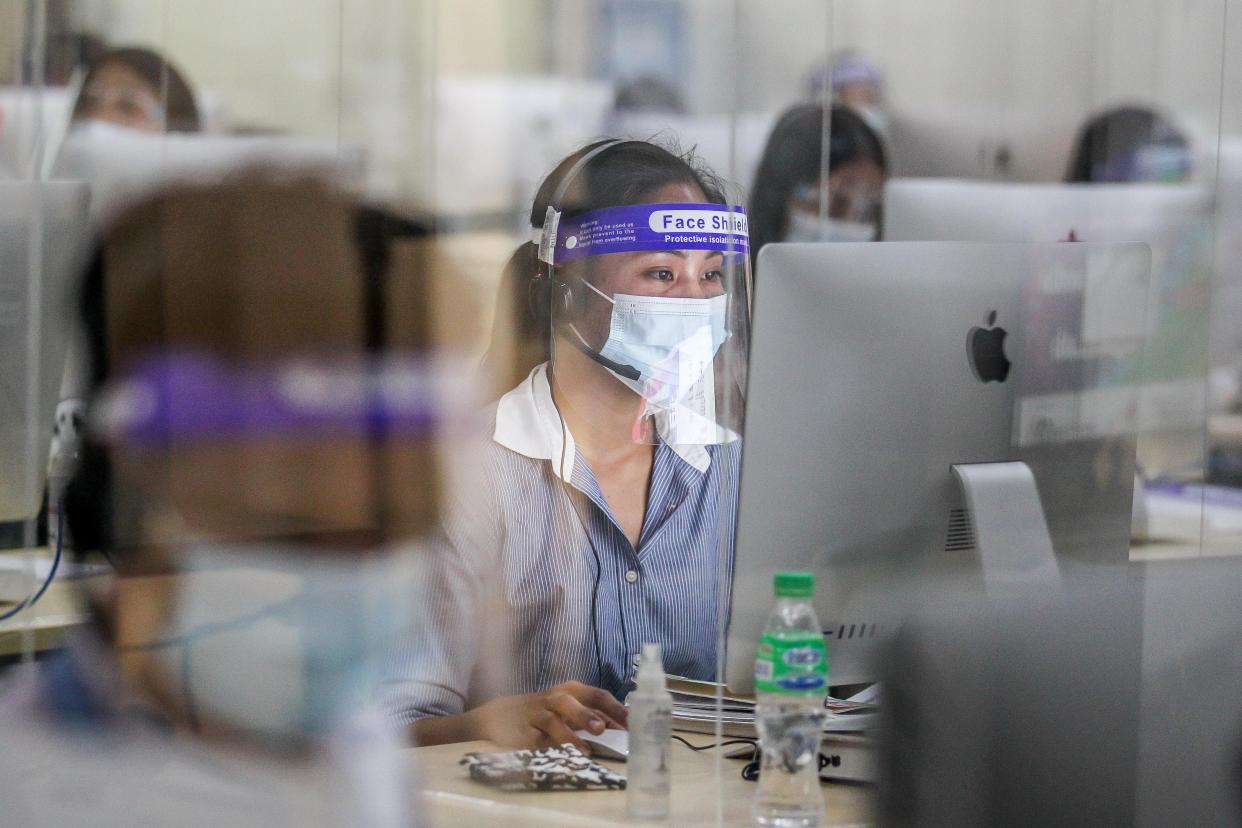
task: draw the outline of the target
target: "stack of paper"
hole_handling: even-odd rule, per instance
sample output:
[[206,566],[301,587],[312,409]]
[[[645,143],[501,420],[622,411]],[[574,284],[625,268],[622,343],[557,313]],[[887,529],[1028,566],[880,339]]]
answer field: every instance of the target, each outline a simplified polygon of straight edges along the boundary
[[[741,738],[758,738],[755,726],[755,699],[753,695],[734,693],[727,686],[711,682],[698,681],[676,676],[668,676],[668,688],[673,697],[673,729],[702,733],[715,733],[719,721],[722,735]],[[878,685],[873,685],[848,700],[826,699],[825,706],[828,712],[824,727],[824,733],[860,733],[876,725],[878,694]]]

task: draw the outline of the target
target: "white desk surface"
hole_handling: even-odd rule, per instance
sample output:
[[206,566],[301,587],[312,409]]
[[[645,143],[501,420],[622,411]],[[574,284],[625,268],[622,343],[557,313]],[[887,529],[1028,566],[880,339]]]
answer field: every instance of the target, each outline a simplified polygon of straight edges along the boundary
[[[465,752],[503,750],[487,742],[470,742],[410,749],[422,791],[423,812],[428,826],[508,828],[575,826],[605,828],[609,826],[633,826],[640,823],[626,820],[625,791],[526,792],[508,793],[471,780],[458,761]],[[719,779],[716,774],[716,750],[695,752],[675,741],[671,747],[672,787],[670,819],[657,824],[685,828],[716,826],[750,826],[755,784],[740,778],[743,761],[721,758]],[[822,784],[828,827],[870,824],[872,789],[862,785]],[[625,774],[625,763],[604,760],[600,762]],[[697,744],[710,743],[710,737],[692,738]]]

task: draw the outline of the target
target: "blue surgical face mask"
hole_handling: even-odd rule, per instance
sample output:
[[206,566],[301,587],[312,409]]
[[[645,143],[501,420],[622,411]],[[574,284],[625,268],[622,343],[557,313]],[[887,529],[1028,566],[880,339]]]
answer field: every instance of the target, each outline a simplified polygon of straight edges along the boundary
[[164,643],[158,645],[164,667],[183,689],[187,711],[201,723],[236,730],[283,743],[323,734],[366,704],[382,676],[383,664],[406,630],[410,602],[416,600],[413,560],[405,555],[361,556],[344,552],[334,554],[269,544],[248,546],[199,544],[182,551],[174,615]]
[[620,294],[610,297],[583,279],[588,287],[613,305],[609,334],[599,353],[615,363],[631,366],[639,372],[638,381],[613,373],[618,379],[653,404],[666,407],[682,402],[693,387],[700,382],[712,365],[715,355],[729,336],[726,325],[728,301],[726,294],[706,299],[660,297]]

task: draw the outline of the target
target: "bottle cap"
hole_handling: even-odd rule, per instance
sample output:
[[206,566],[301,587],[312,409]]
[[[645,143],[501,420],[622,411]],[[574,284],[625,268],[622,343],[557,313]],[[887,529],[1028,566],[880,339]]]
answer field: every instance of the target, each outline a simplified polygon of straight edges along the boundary
[[778,597],[788,597],[809,598],[814,594],[814,574],[807,572],[778,572],[774,579],[775,592]]
[[656,691],[663,691],[666,687],[665,676],[662,661],[662,649],[660,643],[644,643],[642,647],[642,653],[636,681],[636,685],[639,690]]

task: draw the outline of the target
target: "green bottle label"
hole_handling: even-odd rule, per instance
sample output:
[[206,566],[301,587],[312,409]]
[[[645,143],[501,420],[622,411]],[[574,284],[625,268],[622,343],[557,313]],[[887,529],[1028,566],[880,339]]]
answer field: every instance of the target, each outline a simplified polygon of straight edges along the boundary
[[756,692],[796,696],[823,695],[827,690],[828,663],[824,641],[821,634],[804,631],[789,631],[785,632],[765,632],[761,637],[755,665]]

